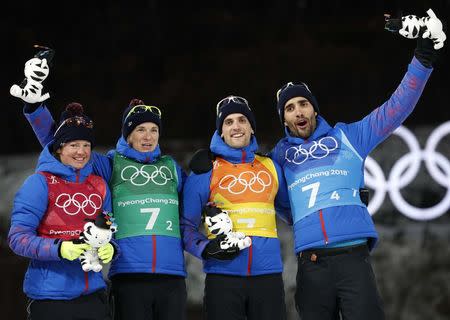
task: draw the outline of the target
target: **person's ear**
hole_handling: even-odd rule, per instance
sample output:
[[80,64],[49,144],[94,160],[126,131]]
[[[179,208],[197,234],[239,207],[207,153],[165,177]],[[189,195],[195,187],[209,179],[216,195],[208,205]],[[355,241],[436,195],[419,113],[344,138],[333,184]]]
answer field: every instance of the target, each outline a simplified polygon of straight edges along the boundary
[[284,126],[287,127],[288,125],[285,120],[284,122]]
[[316,118],[318,116],[317,112],[314,112]]
[[220,136],[223,140],[224,136],[223,131]]
[[252,129],[251,129],[251,134],[255,135],[254,134],[254,130]]

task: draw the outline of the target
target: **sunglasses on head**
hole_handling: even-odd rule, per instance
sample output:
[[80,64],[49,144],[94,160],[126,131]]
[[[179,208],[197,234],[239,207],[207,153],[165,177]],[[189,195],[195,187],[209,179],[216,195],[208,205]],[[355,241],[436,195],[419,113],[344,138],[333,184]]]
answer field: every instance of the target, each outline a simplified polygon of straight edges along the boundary
[[158,118],[161,118],[161,112],[159,108],[155,106],[139,105],[137,105],[130,109],[130,110],[125,118],[126,119],[133,114],[139,113],[143,113],[148,111],[158,116]]
[[232,102],[245,105],[249,110],[251,110],[249,106],[248,102],[245,98],[238,96],[231,95],[229,96],[224,98],[217,103],[216,109],[216,113],[217,115],[219,114],[219,110],[225,105],[226,105],[231,102]]
[[89,119],[82,117],[78,116],[74,116],[66,119],[62,122],[56,130],[54,135],[56,135],[59,130],[65,125],[70,126],[83,126],[89,129],[92,129],[93,127],[93,121]]
[[293,82],[288,82],[280,88],[277,92],[277,101],[279,101],[280,94],[285,90],[288,88],[292,86],[301,86],[305,88],[308,92],[311,92],[306,84],[302,82],[295,83]]

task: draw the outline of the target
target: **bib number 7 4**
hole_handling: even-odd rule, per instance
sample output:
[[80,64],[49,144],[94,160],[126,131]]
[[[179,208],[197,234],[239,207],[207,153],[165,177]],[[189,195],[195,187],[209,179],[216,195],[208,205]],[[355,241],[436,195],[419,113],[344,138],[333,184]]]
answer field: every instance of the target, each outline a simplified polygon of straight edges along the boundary
[[[316,201],[320,186],[320,182],[316,182],[302,187],[302,192],[304,192],[310,190],[311,190],[311,194],[310,195],[308,204],[308,208],[310,208],[314,206]],[[330,199],[340,200],[340,196],[338,192],[337,191],[333,191],[330,197]]]

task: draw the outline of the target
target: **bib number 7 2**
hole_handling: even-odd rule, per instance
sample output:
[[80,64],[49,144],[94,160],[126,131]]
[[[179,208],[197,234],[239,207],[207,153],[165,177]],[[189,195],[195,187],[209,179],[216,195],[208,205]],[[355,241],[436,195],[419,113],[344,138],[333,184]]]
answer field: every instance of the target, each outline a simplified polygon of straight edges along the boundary
[[[156,222],[158,216],[160,212],[160,208],[141,208],[140,211],[142,213],[150,213],[150,218],[145,228],[147,230],[152,230]],[[172,230],[172,221],[168,220],[167,222],[166,220],[167,225],[166,230]]]

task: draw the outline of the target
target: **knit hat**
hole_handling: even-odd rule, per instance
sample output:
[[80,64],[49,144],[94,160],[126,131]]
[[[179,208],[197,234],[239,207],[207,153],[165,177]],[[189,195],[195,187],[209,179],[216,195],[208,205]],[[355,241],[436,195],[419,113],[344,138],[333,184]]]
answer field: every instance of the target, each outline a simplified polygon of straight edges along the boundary
[[286,102],[295,97],[303,97],[307,99],[312,105],[316,113],[319,114],[319,110],[318,103],[315,97],[311,92],[307,85],[303,82],[297,83],[289,82],[282,87],[282,88],[278,90],[277,95],[277,109],[281,123],[284,125],[284,109]]
[[248,120],[254,132],[256,131],[256,123],[255,118],[252,112],[247,100],[244,98],[237,96],[231,95],[219,101],[217,105],[217,109],[216,128],[220,136],[222,133],[222,128],[223,122],[228,115],[236,113],[240,113],[244,115]]
[[138,125],[146,122],[150,122],[154,123],[158,126],[160,135],[161,133],[161,113],[160,109],[154,106],[147,106],[142,100],[138,99],[132,99],[130,102],[128,107],[124,110],[122,120],[122,135],[126,140],[129,135]]
[[54,134],[54,140],[52,148],[54,152],[58,149],[65,143],[76,140],[88,140],[91,144],[92,149],[94,145],[93,121],[83,113],[83,109],[82,105],[76,102],[72,102],[66,106],[66,110],[62,112],[58,126]]

